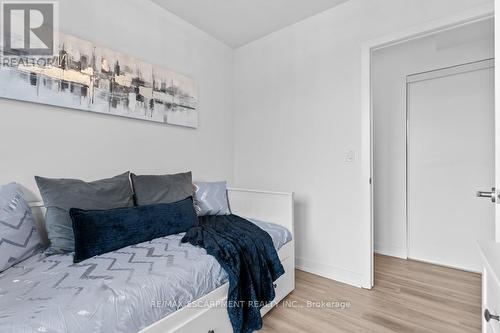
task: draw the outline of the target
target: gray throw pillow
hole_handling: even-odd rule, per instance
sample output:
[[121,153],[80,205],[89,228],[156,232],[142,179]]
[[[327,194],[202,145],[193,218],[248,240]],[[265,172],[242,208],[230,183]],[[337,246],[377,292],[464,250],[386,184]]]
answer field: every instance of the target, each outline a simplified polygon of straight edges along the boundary
[[165,203],[171,203],[183,200],[193,195],[192,175],[190,171],[185,173],[167,175],[138,175],[132,174],[131,178],[134,191],[135,204],[140,206],[145,205]]
[[228,204],[226,182],[194,182],[194,205],[198,216],[213,215],[227,215],[231,214]]
[[36,228],[30,207],[24,198],[24,194],[16,183],[11,183],[0,187],[0,273],[13,265],[29,257],[37,250],[41,247],[41,240]]
[[130,185],[129,172],[111,178],[90,182],[73,179],[52,179],[35,176],[35,178],[47,211],[45,216],[46,220],[45,224],[51,245],[48,251],[50,254],[55,253],[74,252],[74,238],[72,225],[72,221],[69,214],[69,209],[74,208],[89,210],[102,210],[133,206],[133,193]]

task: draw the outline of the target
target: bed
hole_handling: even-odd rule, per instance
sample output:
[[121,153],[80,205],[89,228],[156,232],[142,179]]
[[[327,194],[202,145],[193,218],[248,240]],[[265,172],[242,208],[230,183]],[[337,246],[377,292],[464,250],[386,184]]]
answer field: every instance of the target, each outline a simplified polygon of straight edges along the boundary
[[[162,332],[232,332],[225,302],[227,295],[227,275],[215,258],[206,254],[205,250],[180,242],[183,234],[176,234],[127,247],[74,264],[70,254],[48,256],[36,255],[0,274],[0,332],[138,332],[145,333]],[[293,194],[233,189],[229,189],[228,194],[231,207],[233,213],[247,218],[270,234],[286,273],[276,281],[276,297],[274,303],[262,309],[263,314],[294,289]],[[33,202],[32,207],[39,223],[43,223],[41,204]]]

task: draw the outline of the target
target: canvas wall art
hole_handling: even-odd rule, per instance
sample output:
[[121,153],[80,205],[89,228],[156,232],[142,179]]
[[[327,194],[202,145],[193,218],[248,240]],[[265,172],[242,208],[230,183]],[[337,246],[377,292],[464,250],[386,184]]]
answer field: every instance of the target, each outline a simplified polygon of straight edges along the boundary
[[198,124],[198,108],[197,85],[193,79],[168,69],[146,63],[113,50],[98,46],[90,42],[68,35],[60,33],[57,52],[52,63],[20,63],[15,66],[0,66],[0,97],[53,105],[81,110],[196,128]]

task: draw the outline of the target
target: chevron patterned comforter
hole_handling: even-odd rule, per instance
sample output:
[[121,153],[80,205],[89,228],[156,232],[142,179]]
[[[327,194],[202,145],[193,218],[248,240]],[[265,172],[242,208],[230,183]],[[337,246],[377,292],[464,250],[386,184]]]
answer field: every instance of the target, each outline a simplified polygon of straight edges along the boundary
[[[182,244],[181,240],[184,234],[177,234],[131,246],[93,258],[77,264],[72,263],[72,254],[47,256],[38,254],[0,274],[0,333],[15,333],[52,332],[56,333],[127,332],[137,332],[217,288],[227,281],[227,275],[214,257],[207,255],[206,250],[187,244]],[[274,224],[251,220],[271,235],[274,244],[277,250],[291,240],[291,232]]]

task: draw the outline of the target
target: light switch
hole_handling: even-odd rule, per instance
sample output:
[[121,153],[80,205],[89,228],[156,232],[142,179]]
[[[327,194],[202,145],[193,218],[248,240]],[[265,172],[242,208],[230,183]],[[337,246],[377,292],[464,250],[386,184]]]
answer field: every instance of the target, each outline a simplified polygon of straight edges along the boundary
[[345,155],[345,161],[346,163],[350,163],[354,162],[355,158],[355,152],[352,150],[348,151]]

